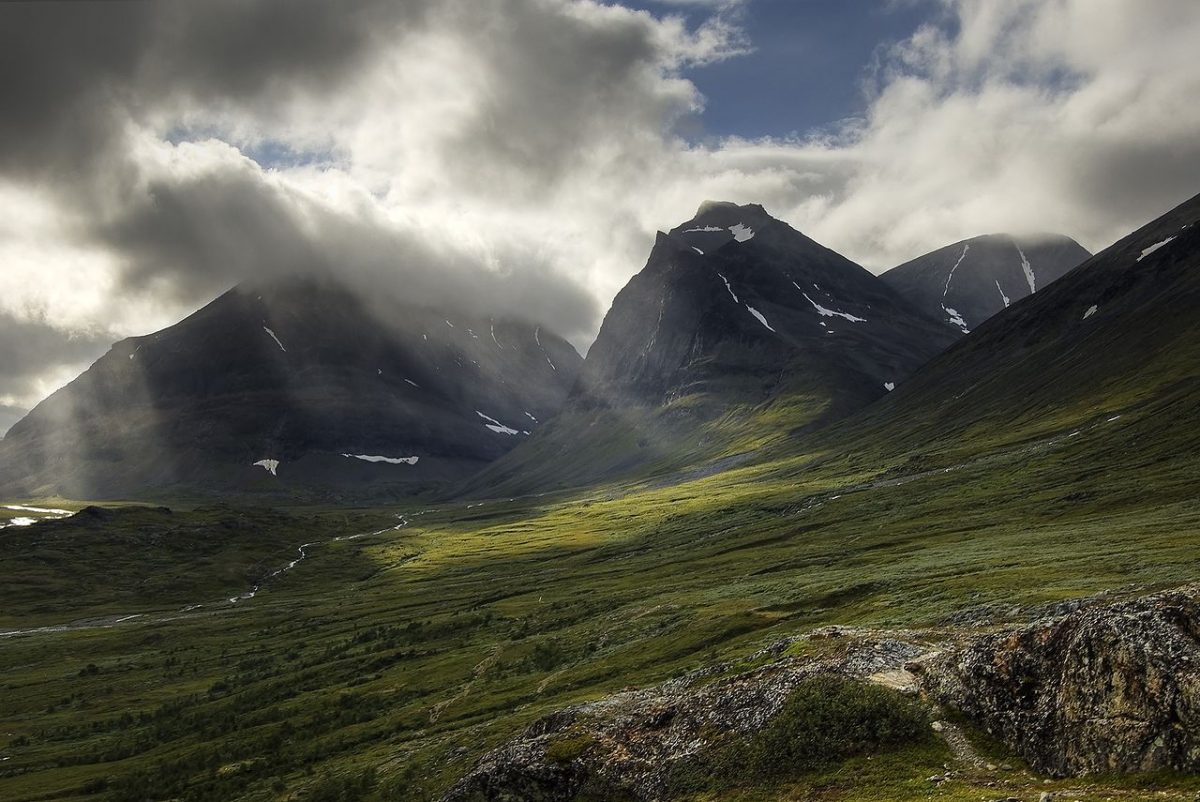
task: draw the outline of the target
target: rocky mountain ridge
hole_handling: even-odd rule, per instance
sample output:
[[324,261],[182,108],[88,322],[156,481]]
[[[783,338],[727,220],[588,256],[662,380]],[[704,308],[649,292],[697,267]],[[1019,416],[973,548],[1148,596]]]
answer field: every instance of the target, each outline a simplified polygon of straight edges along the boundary
[[609,479],[641,470],[675,469],[696,461],[728,456],[734,431],[753,428],[756,414],[772,415],[775,437],[783,419],[789,427],[825,425],[879,400],[962,335],[955,328],[921,312],[870,272],[769,215],[761,206],[706,202],[692,219],[658,236],[644,268],[618,293],[585,360],[579,382],[558,420],[471,481],[470,493],[512,495]]

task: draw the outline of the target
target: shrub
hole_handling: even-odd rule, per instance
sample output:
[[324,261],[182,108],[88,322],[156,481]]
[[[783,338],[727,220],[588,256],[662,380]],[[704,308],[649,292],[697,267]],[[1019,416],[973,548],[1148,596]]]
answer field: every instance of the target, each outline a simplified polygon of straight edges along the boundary
[[670,782],[678,790],[720,789],[738,785],[777,784],[860,755],[878,753],[926,743],[932,738],[928,714],[920,704],[893,690],[832,675],[820,675],[800,684],[764,729],[744,740],[727,743],[699,761],[675,767]]
[[546,757],[550,762],[561,765],[569,763],[582,756],[596,741],[592,735],[585,733],[580,735],[557,740],[547,746],[545,751]]
[[931,737],[928,714],[919,704],[894,690],[825,674],[801,684],[766,728],[747,741],[742,751],[745,767],[757,777],[783,779],[858,755],[878,752],[918,743]]

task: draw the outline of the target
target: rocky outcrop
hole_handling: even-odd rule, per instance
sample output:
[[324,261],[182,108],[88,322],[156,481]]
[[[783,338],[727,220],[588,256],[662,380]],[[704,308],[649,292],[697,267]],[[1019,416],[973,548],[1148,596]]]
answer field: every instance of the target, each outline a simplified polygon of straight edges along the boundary
[[1009,745],[1036,770],[1054,776],[1172,770],[1192,772],[1200,770],[1200,585],[1119,603],[1086,607],[1060,618],[1042,621],[1022,628],[980,636],[912,667],[919,671],[925,691],[936,700],[958,710]]
[[815,634],[828,648],[820,658],[789,658],[780,656],[790,643],[785,640],[751,658],[751,662],[769,661],[758,669],[727,677],[721,676],[728,666],[716,666],[651,689],[624,692],[593,703],[561,711],[534,723],[523,735],[487,755],[444,798],[444,802],[567,802],[580,798],[658,800],[666,798],[672,770],[687,761],[700,759],[729,737],[743,737],[762,730],[801,683],[821,674],[835,674],[849,678],[872,679],[893,687],[903,687],[911,676],[903,670],[904,663],[928,651],[925,645],[907,640],[866,638],[835,630]]
[[[884,632],[831,627],[775,644],[748,659],[759,668],[727,677],[729,665],[714,666],[652,689],[630,691],[556,713],[535,723],[522,736],[486,755],[444,798],[444,802],[569,802],[580,799],[654,801],[669,798],[670,778],[677,767],[702,763],[722,744],[763,731],[802,682],[822,674],[861,679],[909,693],[921,693],[930,702],[957,711],[1004,742],[1036,771],[1051,776],[1158,771],[1200,772],[1200,585],[1113,603],[1107,595],[1046,608],[1056,614],[1032,624],[990,631]],[[934,722],[958,760],[975,753],[953,724]],[[790,647],[802,640],[805,657],[787,657]],[[958,749],[947,728],[962,741]]]

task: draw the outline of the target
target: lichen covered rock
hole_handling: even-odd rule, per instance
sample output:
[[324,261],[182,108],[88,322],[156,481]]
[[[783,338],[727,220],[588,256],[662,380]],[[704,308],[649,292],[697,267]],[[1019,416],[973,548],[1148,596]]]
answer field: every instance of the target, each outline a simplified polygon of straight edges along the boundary
[[1086,607],[1065,616],[1007,631],[979,636],[915,666],[926,692],[940,702],[958,710],[1009,745],[1037,770],[1055,776],[1171,770],[1200,771],[1200,585],[1119,603]]
[[444,798],[444,802],[567,802],[578,799],[632,800],[647,801],[667,798],[672,770],[689,761],[701,761],[722,743],[763,731],[802,682],[824,674],[864,680],[876,676],[894,678],[905,663],[929,651],[927,646],[899,639],[859,637],[855,632],[833,632],[823,657],[782,657],[783,643],[750,659],[770,661],[758,669],[724,677],[721,665],[649,689],[630,691],[556,713],[534,723],[524,734],[485,756]]

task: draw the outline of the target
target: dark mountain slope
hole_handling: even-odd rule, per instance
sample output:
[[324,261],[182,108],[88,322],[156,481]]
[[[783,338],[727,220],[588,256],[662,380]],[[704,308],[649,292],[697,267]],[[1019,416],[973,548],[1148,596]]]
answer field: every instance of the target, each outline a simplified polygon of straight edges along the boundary
[[123,340],[76,380],[50,397],[14,426],[0,445],[0,487],[8,495],[55,494],[89,498],[161,493],[169,489],[246,490],[340,488],[339,492],[402,492],[467,475],[501,455],[559,409],[577,375],[580,358],[567,342],[533,325],[509,320],[475,319],[450,312],[397,303],[374,307],[330,281],[299,280],[265,286],[238,286],[178,324],[153,335]]
[[1089,252],[1069,237],[1051,234],[1018,238],[1004,233],[972,238],[937,250],[892,269],[880,276],[886,283],[927,314],[947,321],[966,332],[976,328],[990,317],[1036,291],[1040,291],[1089,257]]
[[1174,409],[1169,418],[1158,420],[1155,428],[1167,441],[1183,442],[1177,435],[1194,426],[1200,392],[1200,344],[1194,332],[1200,309],[1200,196],[1188,201],[1096,255],[1058,281],[993,318],[927,366],[882,403],[830,431],[833,438],[854,437],[899,449],[920,444],[932,449],[977,450],[981,444],[1015,441],[1092,423],[1106,423],[1115,415],[1137,409]]
[[866,270],[771,217],[760,207],[707,202],[692,220],[658,237],[645,268],[618,294],[585,361],[581,379],[564,413],[534,439],[472,481],[472,492],[514,492],[580,483],[631,472],[666,469],[753,447],[794,427],[834,420],[873,402],[956,339],[955,329],[913,310],[908,302]]

